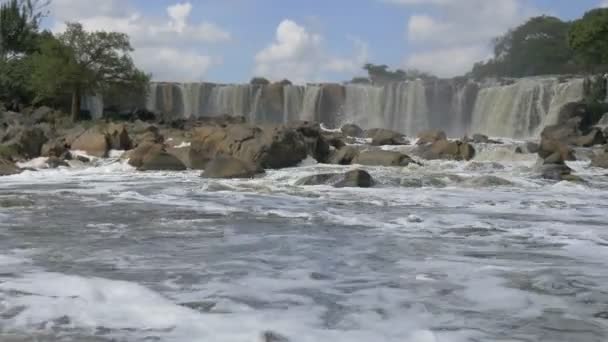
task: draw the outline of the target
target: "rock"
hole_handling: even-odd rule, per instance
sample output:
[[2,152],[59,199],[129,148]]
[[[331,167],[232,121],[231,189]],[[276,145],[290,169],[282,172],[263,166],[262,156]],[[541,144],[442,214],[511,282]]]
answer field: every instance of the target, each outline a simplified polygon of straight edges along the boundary
[[608,151],[604,151],[592,157],[591,166],[595,167],[604,168],[608,169]]
[[52,156],[48,158],[46,162],[49,168],[54,169],[60,167],[69,167],[69,164],[63,160],[56,156]]
[[234,157],[248,163],[257,165],[262,168],[268,168],[275,169],[296,166],[307,157],[310,148],[305,138],[298,130],[283,126],[268,126],[263,129],[245,124],[243,125],[230,125],[226,127],[203,127],[196,129],[193,133],[193,139],[190,151],[190,157],[192,161],[192,167],[196,169],[204,169],[208,162],[216,157],[221,155]]
[[350,165],[354,159],[359,155],[359,149],[353,146],[345,146],[338,150],[334,151],[330,157],[329,162],[331,164],[346,165]]
[[6,145],[12,146],[14,150],[19,155],[27,159],[38,158],[41,154],[42,146],[49,140],[43,130],[39,127],[28,127],[22,129],[13,140]]
[[515,152],[519,154],[537,154],[540,148],[540,144],[532,142],[527,142],[522,146],[518,146],[515,151]]
[[13,162],[5,159],[0,159],[0,176],[7,176],[21,173],[23,171],[17,167]]
[[552,180],[560,181],[565,180],[569,180],[572,170],[571,168],[564,164],[546,163],[541,163],[541,165],[537,167],[537,171],[540,172],[542,178]]
[[555,163],[555,159],[562,162],[575,160],[574,154],[572,149],[566,144],[559,141],[543,138],[538,151],[538,155],[544,160],[550,157]]
[[254,165],[249,164],[236,158],[225,156],[219,156],[208,162],[202,177],[209,178],[224,178],[228,179],[237,178],[252,178],[256,175],[264,172],[264,170],[260,169]]
[[307,186],[314,185],[331,185],[338,188],[351,187],[356,187],[367,188],[373,186],[374,182],[370,174],[362,170],[355,170],[344,173],[332,174],[320,174],[306,177],[297,181],[295,185],[303,185]]
[[362,138],[364,135],[364,131],[358,126],[354,124],[346,124],[341,127],[342,134],[343,132],[346,136],[358,138]]
[[421,145],[413,152],[425,159],[430,160],[444,159],[455,160],[463,160],[468,161],[474,158],[476,153],[474,147],[468,143],[460,141],[455,141],[441,140],[429,145]]
[[29,116],[31,121],[35,124],[45,122],[54,122],[55,117],[57,113],[51,108],[46,106],[42,106],[33,110]]
[[472,138],[472,142],[474,143],[481,144],[502,144],[502,142],[495,140],[489,139],[489,137],[485,135],[481,134],[474,134]]
[[587,135],[572,139],[572,143],[576,146],[583,147],[591,147],[597,145],[602,145],[606,143],[606,138],[603,133],[601,129],[597,128],[593,128]]
[[125,124],[118,124],[110,123],[105,129],[105,131],[110,149],[117,150],[130,150],[132,147],[132,142],[128,132]]
[[424,131],[419,133],[417,137],[418,138],[417,145],[432,144],[438,141],[445,140],[447,140],[447,136],[445,132],[440,130],[430,130],[428,131]]
[[83,163],[89,163],[91,160],[88,158],[84,156],[78,155],[74,157],[76,158],[75,159]]
[[18,158],[18,154],[19,155],[14,146],[4,145],[0,145],[0,160],[4,159],[7,160],[14,161]]
[[555,125],[551,125],[544,128],[541,134],[541,140],[553,140],[562,142],[567,144],[571,141],[581,136],[581,132],[579,128],[580,124],[580,119],[574,118],[562,124]]
[[368,138],[372,138],[372,145],[376,146],[395,145],[407,145],[408,141],[406,140],[404,135],[400,133],[385,129],[376,129],[372,131],[368,131]]
[[41,152],[41,156],[46,157],[50,157],[52,156],[59,157],[61,156],[68,151],[68,149],[63,141],[57,140],[53,140],[55,141],[50,141],[46,143],[42,146]]
[[354,164],[366,165],[375,166],[407,166],[411,163],[415,163],[410,157],[406,155],[399,152],[392,151],[374,150],[370,150],[366,151],[361,151],[352,162]]
[[340,149],[347,145],[345,141],[348,139],[345,137],[343,133],[337,132],[332,132],[322,131],[321,134],[322,136],[329,145],[330,146],[335,148],[336,149]]
[[110,143],[108,137],[104,134],[99,131],[97,126],[86,131],[75,140],[71,145],[72,150],[84,151],[89,155],[102,158],[107,156],[110,149]]
[[293,122],[285,126],[290,129],[294,129],[304,137],[304,141],[306,145],[308,155],[312,156],[315,160],[321,163],[325,163],[328,161],[330,154],[330,145],[322,132],[319,124],[306,121],[300,121],[298,122]]
[[129,164],[141,171],[159,170],[160,171],[182,171],[187,169],[185,165],[176,157],[166,152],[164,146],[160,144],[146,143],[129,152]]

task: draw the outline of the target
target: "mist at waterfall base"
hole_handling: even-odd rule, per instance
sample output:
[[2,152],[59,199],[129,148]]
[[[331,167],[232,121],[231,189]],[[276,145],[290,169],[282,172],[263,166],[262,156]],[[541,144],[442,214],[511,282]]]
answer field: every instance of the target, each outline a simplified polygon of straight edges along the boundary
[[[352,84],[285,85],[275,84],[265,86],[244,84],[238,85],[226,85],[207,83],[152,83],[146,103],[145,108],[171,120],[224,115],[243,116],[251,123],[284,123],[301,120],[322,122],[326,127],[337,128],[346,123],[354,123],[366,129],[377,128],[387,128],[412,136],[427,129],[440,129],[455,137],[478,133],[495,136],[517,138],[537,138],[543,127],[557,122],[559,110],[567,103],[584,99],[585,80],[581,78],[563,79],[555,77],[535,77],[515,80],[506,85],[494,83],[481,84],[465,80],[421,80],[391,83],[383,86]],[[98,98],[88,98],[84,106],[100,117],[104,103]]]
[[[119,158],[96,159],[90,167],[71,160],[72,168],[44,169],[1,178],[0,189],[0,341],[235,341],[438,342],[505,341],[600,342],[608,340],[608,232],[606,228],[608,181],[604,170],[592,168],[584,155],[569,164],[587,184],[541,180],[533,171],[536,155],[514,154],[514,140],[505,140],[505,145],[476,145],[478,156],[470,162],[430,161],[402,168],[364,167],[378,183],[371,189],[337,189],[326,186],[299,187],[296,180],[311,174],[346,171],[358,166],[323,165],[307,160],[298,167],[268,171],[265,176],[251,180],[214,180],[199,178],[199,172],[137,172]],[[43,167],[42,159],[21,166]],[[389,147],[409,154],[411,147]]]

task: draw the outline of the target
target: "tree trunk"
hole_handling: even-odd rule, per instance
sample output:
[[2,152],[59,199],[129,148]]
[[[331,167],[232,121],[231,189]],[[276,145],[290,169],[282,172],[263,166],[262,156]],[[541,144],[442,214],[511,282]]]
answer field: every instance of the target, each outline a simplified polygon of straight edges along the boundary
[[72,93],[72,97],[71,112],[72,121],[75,122],[79,121],[80,117],[81,102],[81,98],[80,89],[76,88]]

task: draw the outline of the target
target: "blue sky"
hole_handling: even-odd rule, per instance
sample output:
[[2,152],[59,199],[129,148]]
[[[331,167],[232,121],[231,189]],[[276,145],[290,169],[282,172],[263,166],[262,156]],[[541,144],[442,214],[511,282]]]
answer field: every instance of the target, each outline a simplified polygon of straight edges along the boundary
[[88,29],[121,31],[130,34],[135,50],[134,59],[139,66],[152,74],[156,80],[191,81],[243,82],[255,75],[276,79],[288,78],[297,82],[336,81],[347,80],[360,73],[360,66],[367,61],[403,68],[417,68],[443,76],[459,75],[471,68],[472,62],[489,57],[491,39],[533,15],[548,14],[567,19],[579,18],[586,10],[602,5],[602,0],[300,0],[54,0],[46,25],[60,33],[66,21],[81,21]]

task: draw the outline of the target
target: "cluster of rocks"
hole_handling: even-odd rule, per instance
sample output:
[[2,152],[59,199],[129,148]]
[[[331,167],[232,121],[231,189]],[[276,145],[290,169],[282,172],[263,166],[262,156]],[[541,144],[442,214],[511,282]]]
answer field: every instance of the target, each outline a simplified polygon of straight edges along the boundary
[[[565,162],[576,160],[576,149],[589,148],[607,144],[608,130],[587,121],[589,116],[587,105],[580,103],[569,103],[559,112],[558,124],[545,127],[541,134],[541,140],[539,145],[529,144],[525,149],[538,152],[539,160],[536,166],[537,170],[543,178],[554,180],[582,181],[578,176],[572,174],[572,170]],[[608,168],[608,144],[603,150],[592,157],[591,166],[597,167]]]

